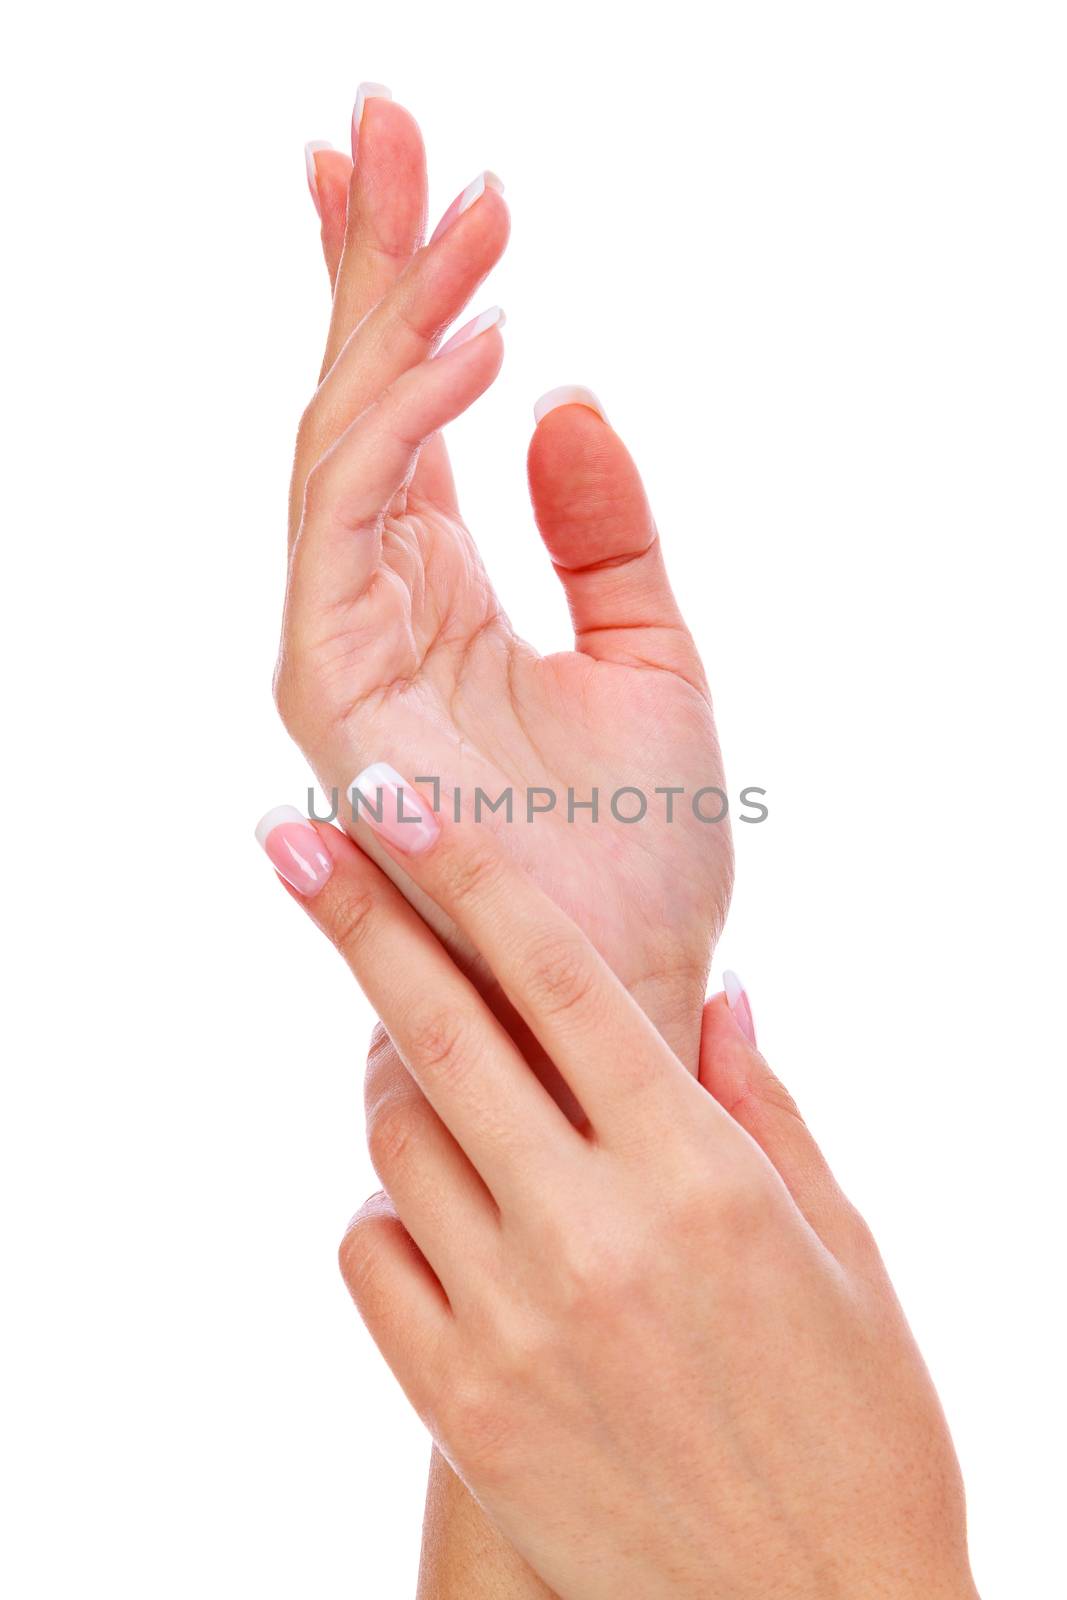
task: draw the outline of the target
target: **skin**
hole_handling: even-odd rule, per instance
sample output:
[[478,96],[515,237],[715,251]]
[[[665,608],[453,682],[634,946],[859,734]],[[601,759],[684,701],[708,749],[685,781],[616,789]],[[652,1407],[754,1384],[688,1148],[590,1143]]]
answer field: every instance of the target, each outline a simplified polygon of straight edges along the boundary
[[[575,650],[545,658],[513,633],[462,518],[440,429],[492,384],[504,354],[498,328],[435,362],[430,355],[504,250],[509,226],[505,202],[492,187],[435,242],[426,247],[426,166],[419,128],[403,107],[377,97],[364,104],[355,164],[335,150],[316,155],[316,203],[333,297],[319,385],[300,420],[290,496],[288,592],[274,692],[285,724],[306,754],[324,790],[341,790],[370,759],[385,759],[404,772],[437,774],[468,794],[543,786],[586,800],[595,786],[606,800],[618,786],[724,787],[704,670],[667,582],[657,531],[634,463],[613,429],[588,406],[566,405],[543,418],[530,441],[528,472],[535,519],[567,598],[575,629]],[[678,1055],[694,1072],[709,962],[728,908],[734,866],[729,824],[707,825],[680,806],[675,823],[566,822],[560,815],[500,830],[500,842],[582,926]],[[431,1466],[420,1596],[543,1596],[548,1592],[496,1533],[439,1457]],[[512,1011],[487,965],[438,905],[370,839],[364,844],[443,939],[525,1047],[530,1063],[565,1106],[568,1092]]]
[[[290,565],[275,694],[284,720],[326,789],[342,793],[369,759],[382,759],[409,775],[439,774],[443,793],[517,790],[546,786],[561,795],[557,813],[530,826],[487,817],[485,823],[581,925],[682,1057],[693,1067],[710,958],[728,906],[733,871],[729,827],[699,821],[681,804],[674,820],[625,825],[610,817],[608,798],[619,786],[682,786],[690,793],[723,782],[708,690],[697,653],[669,588],[655,526],[635,467],[620,439],[598,413],[583,405],[562,406],[541,420],[530,445],[529,478],[536,521],[566,593],[575,625],[575,650],[545,658],[513,633],[461,517],[439,429],[484,393],[499,371],[504,347],[497,328],[436,361],[427,358],[506,247],[509,223],[505,200],[491,186],[436,242],[424,247],[426,170],[421,140],[410,114],[393,102],[371,98],[364,107],[355,168],[336,152],[319,154],[317,167],[324,250],[335,292],[322,379],[300,422],[290,500]],[[410,881],[404,891],[461,956],[475,956]],[[567,789],[580,801],[600,789],[602,818],[566,821]]]
[[338,830],[320,829],[335,871],[307,906],[317,925],[338,945],[396,1047],[373,1054],[368,1077],[369,1141],[388,1193],[373,1196],[351,1223],[340,1252],[344,1278],[375,1340],[449,1462],[540,1580],[565,1600],[614,1600],[619,1594],[724,1600],[972,1597],[961,1477],[939,1403],[867,1228],[841,1192],[788,1096],[719,997],[704,1009],[699,1078],[694,1080],[578,927],[482,829],[446,824],[437,842],[403,867],[476,949],[489,953],[497,982],[587,1114],[577,1128],[540,1084],[510,1035],[446,950],[379,869]]

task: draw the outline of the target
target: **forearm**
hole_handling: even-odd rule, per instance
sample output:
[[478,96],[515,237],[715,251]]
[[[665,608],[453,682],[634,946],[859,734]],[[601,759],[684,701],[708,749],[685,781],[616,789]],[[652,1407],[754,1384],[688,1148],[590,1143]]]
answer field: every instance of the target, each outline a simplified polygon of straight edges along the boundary
[[432,1453],[426,1501],[417,1600],[552,1600],[553,1594],[496,1530],[489,1519],[436,1449]]

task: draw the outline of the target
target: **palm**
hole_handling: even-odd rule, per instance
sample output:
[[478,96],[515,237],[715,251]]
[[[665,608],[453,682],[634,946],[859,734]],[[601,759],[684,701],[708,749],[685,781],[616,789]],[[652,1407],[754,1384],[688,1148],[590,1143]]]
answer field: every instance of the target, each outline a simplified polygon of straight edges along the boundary
[[[620,977],[635,989],[686,967],[703,982],[710,950],[726,912],[732,859],[727,827],[696,820],[691,803],[693,793],[722,779],[707,693],[676,673],[569,652],[543,657],[513,633],[464,524],[436,507],[413,500],[401,514],[389,518],[383,532],[381,561],[369,585],[319,641],[316,677],[328,697],[333,728],[315,762],[323,784],[342,789],[365,762],[383,756],[412,778],[438,778],[446,814],[458,787],[468,817],[478,788],[493,801],[509,787],[513,792],[513,821],[483,805],[482,817],[595,940]],[[643,821],[626,824],[612,814],[611,796],[624,787],[640,790],[649,804]],[[554,809],[527,823],[527,793],[539,788],[555,795]],[[580,804],[597,790],[598,818],[579,805],[568,821],[568,791]],[[669,786],[686,791],[673,800],[673,821],[666,821],[666,797],[654,792]],[[640,808],[637,795],[625,795],[617,803],[624,817]],[[713,817],[718,802],[710,796],[701,809]]]

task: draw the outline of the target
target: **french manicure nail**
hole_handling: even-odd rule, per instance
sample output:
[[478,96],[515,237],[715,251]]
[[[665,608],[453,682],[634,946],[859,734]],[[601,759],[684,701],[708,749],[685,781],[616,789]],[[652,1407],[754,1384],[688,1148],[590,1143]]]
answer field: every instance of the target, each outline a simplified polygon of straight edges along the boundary
[[485,310],[466,324],[445,343],[437,353],[437,357],[443,356],[476,338],[493,327],[503,327],[506,321],[505,313],[498,305]]
[[324,887],[333,870],[333,861],[319,835],[302,813],[292,806],[284,805],[273,808],[264,815],[255,829],[256,838],[278,872],[293,888],[306,897],[314,896]]
[[490,171],[485,171],[469,184],[465,190],[452,202],[441,218],[430,239],[431,244],[441,237],[463,213],[467,210],[490,188],[501,194],[504,189],[503,181]]
[[367,100],[374,98],[393,99],[390,89],[381,83],[363,82],[358,86],[352,115],[351,136],[353,161],[356,161],[359,132]]
[[327,141],[311,141],[305,145],[305,154],[308,186],[317,212],[321,215],[321,208],[318,189],[317,173],[315,159],[318,152],[333,148]]
[[354,820],[363,821],[379,836],[405,855],[421,855],[436,842],[441,830],[432,810],[413,787],[390,765],[379,761],[367,767],[349,785],[348,793]]
[[590,389],[575,385],[563,385],[547,392],[538,399],[534,406],[535,424],[539,423],[549,412],[564,405],[575,404],[581,405],[593,410],[606,422],[607,418],[603,407],[597,397]]
[[723,984],[729,1008],[739,1028],[752,1046],[756,1047],[756,1037],[752,1012],[747,993],[737,974],[729,970],[723,970]]

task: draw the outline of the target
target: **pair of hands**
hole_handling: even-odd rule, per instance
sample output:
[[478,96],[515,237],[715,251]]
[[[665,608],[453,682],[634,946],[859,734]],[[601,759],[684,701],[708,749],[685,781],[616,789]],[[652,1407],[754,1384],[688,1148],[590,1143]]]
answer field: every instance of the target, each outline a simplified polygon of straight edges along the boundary
[[[368,1138],[384,1188],[352,1220],[341,1248],[342,1273],[373,1337],[448,1461],[540,1579],[565,1600],[668,1596],[737,1600],[971,1596],[960,1473],[938,1402],[867,1228],[838,1188],[806,1127],[722,995],[706,1006],[696,1081],[574,923],[477,825],[437,823],[416,790],[373,769],[356,784],[382,815],[361,812],[390,857],[491,965],[496,983],[584,1112],[576,1127],[530,1070],[514,1039],[419,915],[367,856],[341,831],[297,821],[276,824],[266,841],[276,865],[315,861],[319,880],[304,904],[344,956],[386,1029],[371,1057],[367,1085]],[[398,828],[397,813],[422,820]]]
[[[728,904],[732,865],[728,827],[707,828],[685,813],[671,825],[545,818],[542,831],[484,825],[404,834],[357,829],[365,855],[339,833],[276,814],[262,832],[269,854],[349,960],[384,1022],[367,1076],[371,1150],[386,1189],[357,1218],[342,1249],[346,1277],[378,1341],[451,1462],[536,1573],[562,1595],[969,1594],[958,1474],[939,1410],[866,1231],[838,1192],[794,1110],[720,1000],[706,1008],[696,1084],[702,1000],[710,958]],[[290,566],[276,697],[327,792],[375,757],[463,790],[545,787],[560,793],[722,785],[704,673],[667,584],[654,526],[633,463],[591,396],[541,409],[528,460],[535,516],[575,618],[576,652],[543,659],[512,634],[461,519],[439,429],[489,387],[502,361],[501,318],[484,315],[442,350],[438,341],[503,251],[509,225],[498,182],[483,174],[454,201],[425,248],[425,164],[414,121],[381,93],[361,94],[353,122],[353,161],[316,147],[309,168],[335,298],[321,381],[300,425],[290,508]]]

